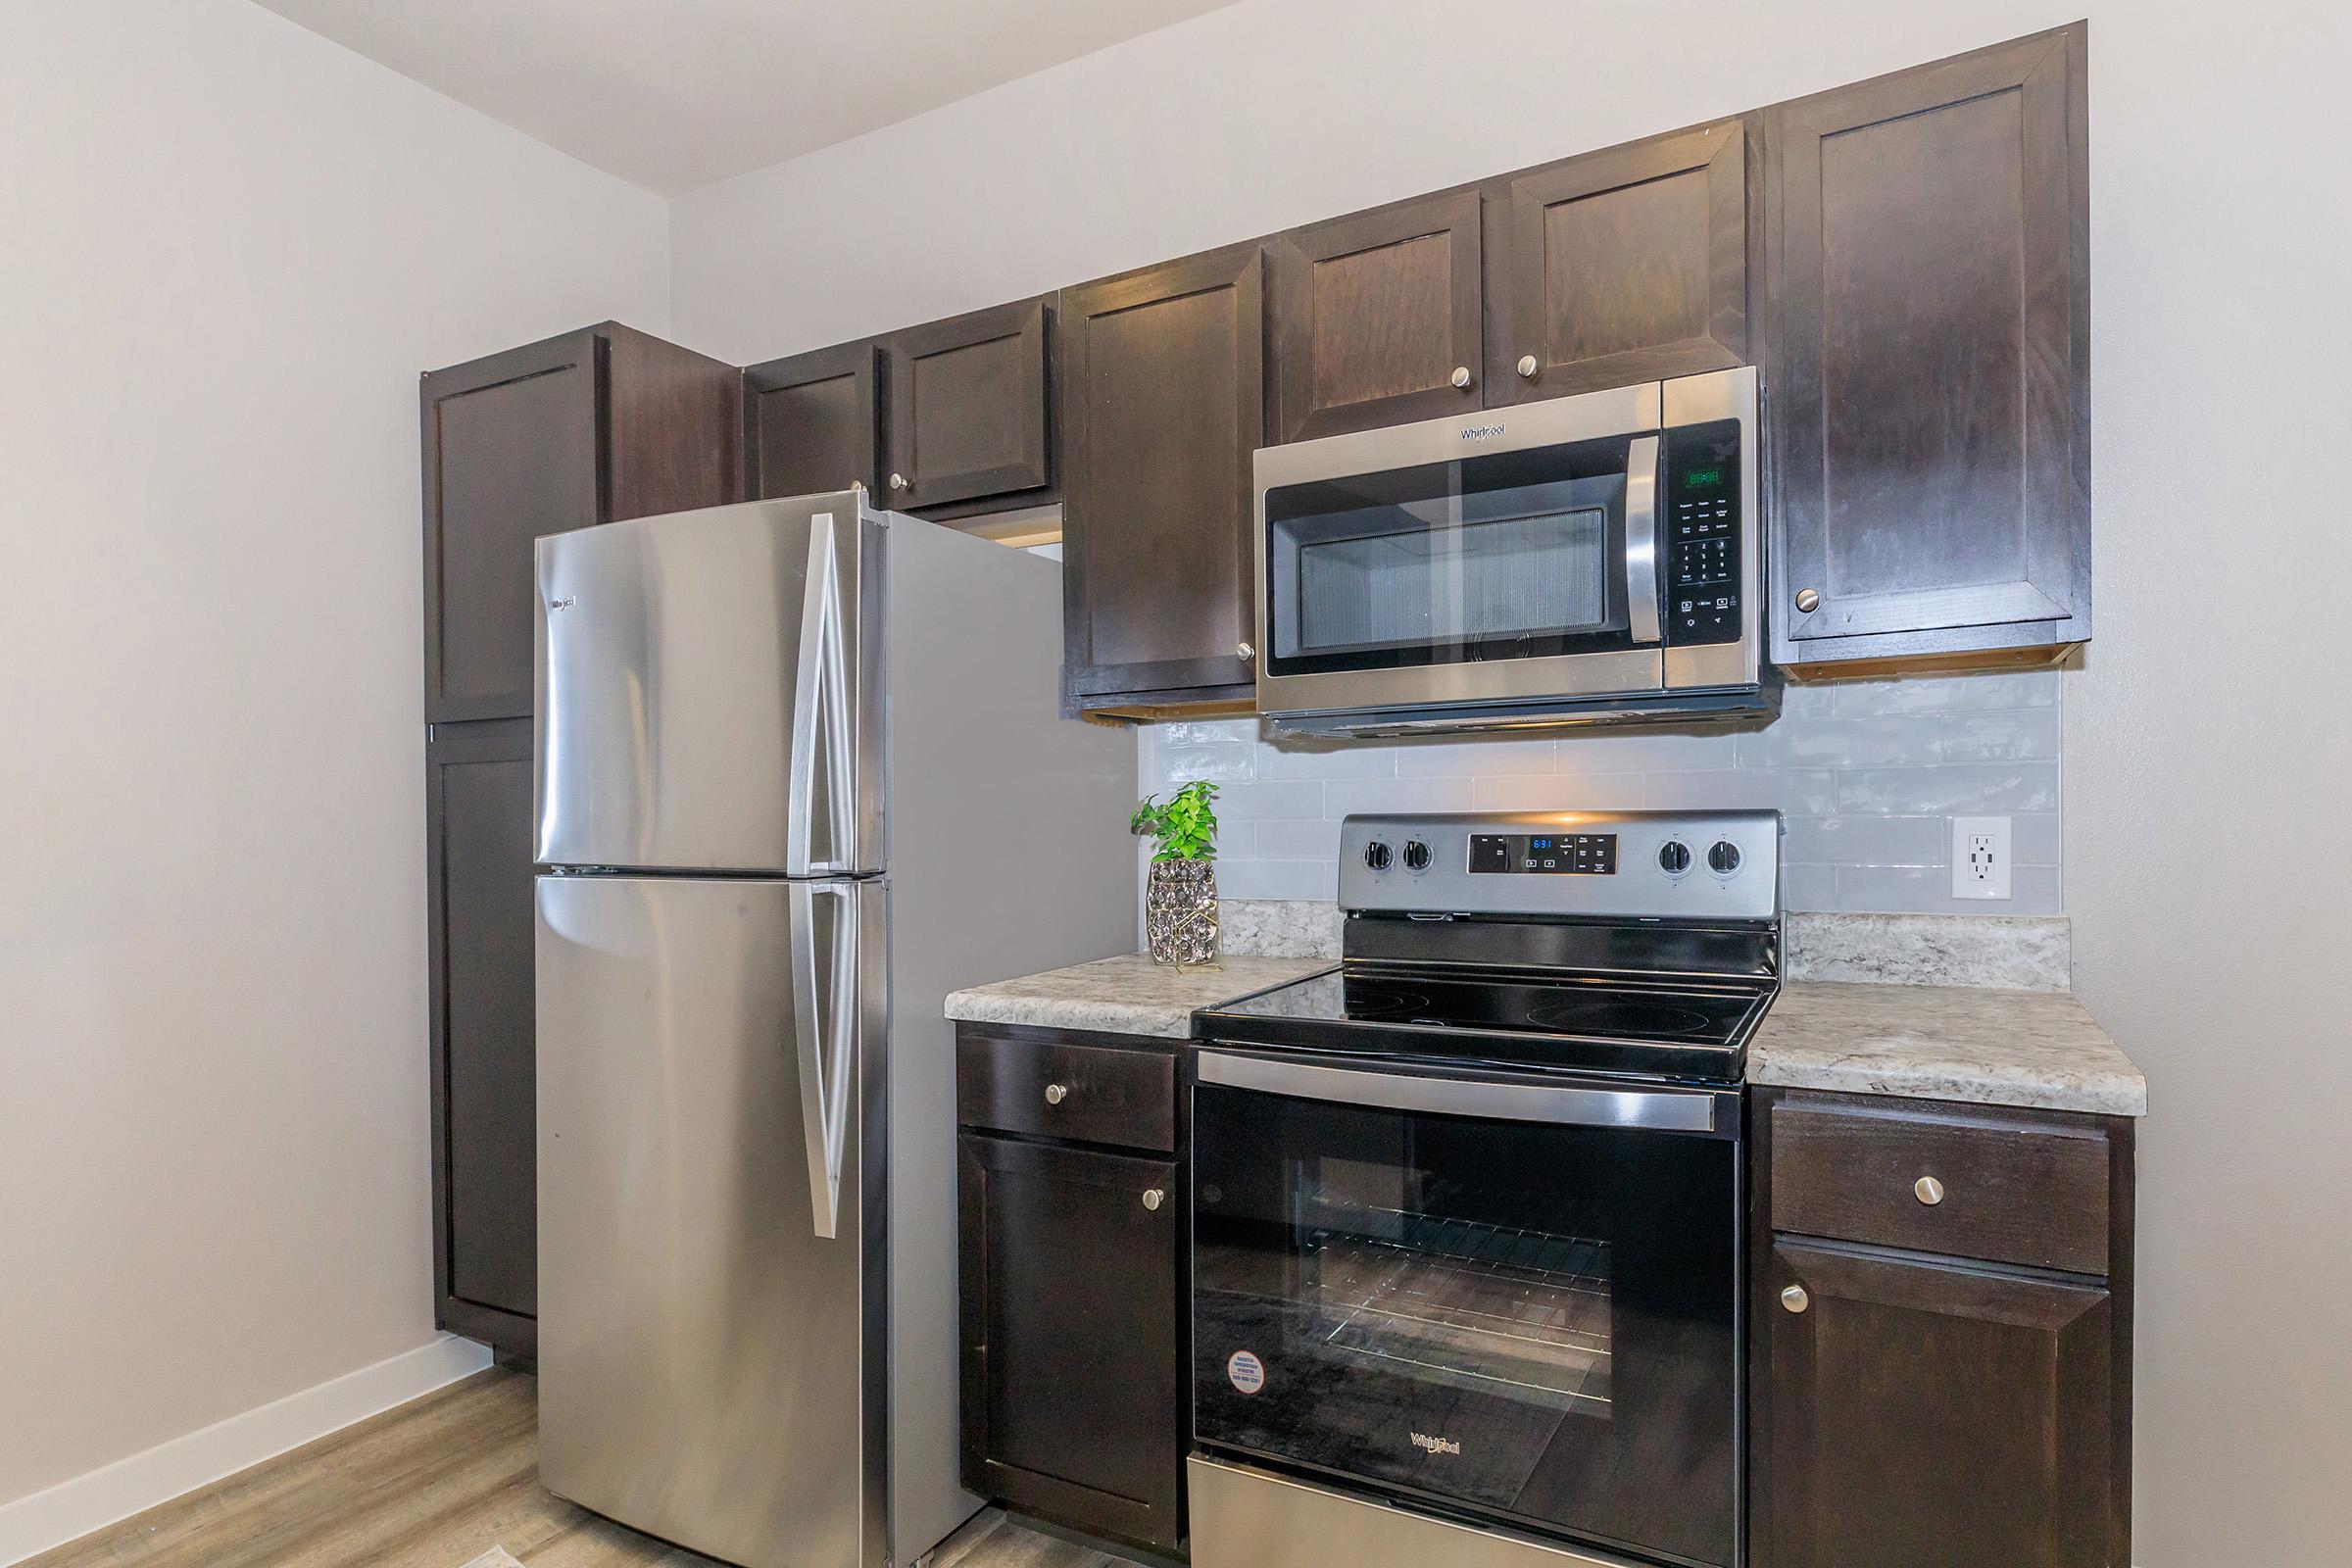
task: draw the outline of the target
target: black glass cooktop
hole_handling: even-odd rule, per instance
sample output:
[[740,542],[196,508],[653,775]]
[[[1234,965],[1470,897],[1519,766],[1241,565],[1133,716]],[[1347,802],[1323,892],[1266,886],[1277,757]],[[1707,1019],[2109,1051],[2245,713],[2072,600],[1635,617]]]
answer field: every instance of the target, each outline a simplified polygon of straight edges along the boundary
[[1743,1062],[1745,1041],[1771,999],[1769,987],[1630,981],[1620,978],[1333,970],[1197,1014],[1197,1032],[1213,1040],[1506,1065],[1737,1081]]

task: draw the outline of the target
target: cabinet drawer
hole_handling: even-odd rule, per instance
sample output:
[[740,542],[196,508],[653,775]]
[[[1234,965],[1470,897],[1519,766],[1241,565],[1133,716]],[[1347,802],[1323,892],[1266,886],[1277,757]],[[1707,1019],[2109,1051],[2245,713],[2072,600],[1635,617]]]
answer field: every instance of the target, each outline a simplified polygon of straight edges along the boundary
[[2104,1128],[1999,1115],[1964,1116],[1784,1100],[1771,1112],[1770,1202],[1776,1231],[2103,1276],[2109,1268],[2110,1142]]
[[1176,1086],[1174,1054],[1149,1049],[1126,1049],[964,1032],[957,1044],[957,1102],[959,1123],[970,1127],[1163,1152],[1175,1148]]

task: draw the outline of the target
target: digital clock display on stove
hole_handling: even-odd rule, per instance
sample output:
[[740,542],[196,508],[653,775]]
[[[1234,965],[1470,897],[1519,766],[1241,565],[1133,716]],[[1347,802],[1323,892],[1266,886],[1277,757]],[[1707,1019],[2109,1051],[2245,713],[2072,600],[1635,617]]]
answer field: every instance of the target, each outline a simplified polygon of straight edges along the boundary
[[1473,834],[1470,839],[1469,871],[1474,874],[1532,874],[1613,875],[1616,869],[1618,836],[1612,833],[1536,834]]

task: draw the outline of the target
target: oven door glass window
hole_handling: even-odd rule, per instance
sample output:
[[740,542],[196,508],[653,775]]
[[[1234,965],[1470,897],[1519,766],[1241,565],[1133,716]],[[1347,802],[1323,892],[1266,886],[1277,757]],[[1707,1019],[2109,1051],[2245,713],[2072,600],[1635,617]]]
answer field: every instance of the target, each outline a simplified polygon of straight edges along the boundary
[[1195,1419],[1202,1443],[1536,1529],[1696,1564],[1730,1564],[1736,1539],[1736,1144],[1727,1138],[1485,1120],[1326,1103],[1203,1083],[1196,1098]]
[[1625,561],[1628,440],[1612,439],[1396,469],[1340,480],[1277,487],[1267,493],[1270,671],[1276,675],[1384,668],[1631,649]]

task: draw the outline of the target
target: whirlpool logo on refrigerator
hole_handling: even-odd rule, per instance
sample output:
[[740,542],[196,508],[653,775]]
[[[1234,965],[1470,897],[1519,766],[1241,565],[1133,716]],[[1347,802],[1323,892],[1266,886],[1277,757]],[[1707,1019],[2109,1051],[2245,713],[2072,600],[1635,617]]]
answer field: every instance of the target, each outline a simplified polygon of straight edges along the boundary
[[1414,1432],[1410,1434],[1411,1444],[1432,1455],[1459,1455],[1462,1451],[1459,1443],[1443,1437]]

